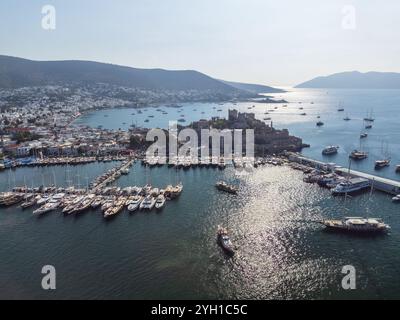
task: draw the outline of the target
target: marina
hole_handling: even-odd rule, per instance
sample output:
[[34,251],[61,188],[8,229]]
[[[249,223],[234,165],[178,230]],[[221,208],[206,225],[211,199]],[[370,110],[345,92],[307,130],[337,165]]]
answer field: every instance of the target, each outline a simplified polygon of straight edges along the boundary
[[[136,186],[129,186],[124,188],[116,187],[106,187],[122,175],[121,171],[128,173],[127,169],[134,164],[134,159],[129,159],[119,165],[114,167],[95,179],[86,189],[77,189],[73,187],[64,188],[62,187],[47,187],[43,186],[32,188],[26,186],[16,187],[11,191],[0,194],[0,206],[9,206],[16,205],[25,200],[21,205],[21,208],[25,209],[29,207],[38,206],[33,212],[33,215],[41,215],[53,211],[58,210],[67,215],[77,214],[91,209],[95,209],[101,206],[105,218],[115,215],[120,212],[125,208],[131,208],[131,212],[138,208],[152,210],[155,205],[158,210],[164,207],[166,200],[176,199],[180,195],[183,190],[182,183],[175,186],[169,185],[163,189],[153,188],[148,184],[142,187]],[[130,205],[135,204],[135,208]]]

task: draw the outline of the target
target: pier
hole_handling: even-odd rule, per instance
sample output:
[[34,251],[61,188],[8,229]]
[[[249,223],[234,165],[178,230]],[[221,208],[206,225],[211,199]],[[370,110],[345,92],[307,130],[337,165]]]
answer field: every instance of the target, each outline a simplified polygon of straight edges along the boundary
[[353,170],[340,166],[335,163],[327,163],[309,158],[308,158],[296,153],[287,153],[286,155],[290,162],[292,162],[319,170],[327,172],[336,173],[344,177],[359,178],[365,179],[369,181],[372,189],[380,191],[392,195],[396,195],[400,194],[400,181],[385,178],[375,175]]

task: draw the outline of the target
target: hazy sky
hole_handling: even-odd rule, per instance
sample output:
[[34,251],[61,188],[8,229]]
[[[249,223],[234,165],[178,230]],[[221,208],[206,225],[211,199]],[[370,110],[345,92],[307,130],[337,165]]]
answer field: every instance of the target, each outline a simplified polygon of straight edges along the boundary
[[[370,71],[400,71],[400,0],[349,0],[345,1],[299,0],[157,0],[67,0],[59,1],[43,0],[0,0],[0,54],[11,55],[40,60],[85,59],[144,68],[195,69],[214,77],[228,80],[278,85],[293,85],[317,76],[349,70]],[[44,30],[41,25],[43,5],[54,5],[56,12],[56,30]],[[351,8],[348,12],[349,5],[355,8],[355,28],[352,28]]]

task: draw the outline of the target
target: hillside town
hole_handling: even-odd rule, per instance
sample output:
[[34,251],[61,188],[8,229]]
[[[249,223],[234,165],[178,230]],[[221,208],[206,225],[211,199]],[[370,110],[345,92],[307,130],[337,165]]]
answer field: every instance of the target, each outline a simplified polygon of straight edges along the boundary
[[[13,95],[7,95],[7,90],[2,91],[1,97],[2,105],[0,116],[0,169],[35,163],[44,158],[61,157],[93,157],[116,156],[139,151],[143,152],[146,145],[145,137],[148,129],[132,127],[129,131],[117,130],[109,130],[101,127],[95,128],[84,126],[77,126],[74,122],[81,114],[95,108],[109,108],[123,105],[123,101],[101,97],[97,100],[90,96],[72,93],[68,89],[55,87],[45,89],[41,88],[25,88],[14,90],[20,93],[12,99]],[[210,120],[200,120],[187,126],[199,130],[203,128],[232,129],[255,129],[255,154],[259,155],[300,150],[302,146],[302,140],[296,137],[290,136],[288,130],[278,130],[255,118],[254,113],[241,113],[236,110],[229,110],[228,119],[214,117]],[[64,99],[58,98],[65,92]],[[13,107],[7,105],[13,100]],[[20,105],[24,100],[24,106]]]

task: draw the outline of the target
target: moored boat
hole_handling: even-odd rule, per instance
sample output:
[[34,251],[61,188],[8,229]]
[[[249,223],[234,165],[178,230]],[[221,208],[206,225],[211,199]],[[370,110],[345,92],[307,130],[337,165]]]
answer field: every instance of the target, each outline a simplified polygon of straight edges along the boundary
[[152,210],[154,208],[156,201],[153,196],[149,195],[144,198],[144,199],[140,204],[139,208],[142,210]]
[[155,204],[156,209],[162,209],[165,205],[166,200],[163,194],[160,194],[157,198]]
[[136,196],[134,196],[134,197],[128,206],[128,208],[127,208],[129,212],[133,212],[135,211],[139,208],[141,201],[142,203],[143,197],[138,195]]
[[362,178],[352,178],[338,184],[335,188],[332,189],[332,194],[335,195],[341,195],[350,194],[362,191],[371,187],[370,181],[366,179]]
[[351,159],[356,160],[362,160],[367,158],[368,157],[368,153],[363,151],[355,150],[353,150],[349,156]]
[[380,169],[386,167],[390,165],[390,159],[385,159],[381,160],[376,160],[375,163],[375,169]]

